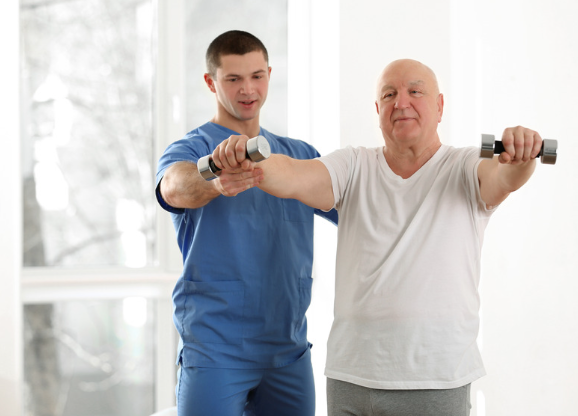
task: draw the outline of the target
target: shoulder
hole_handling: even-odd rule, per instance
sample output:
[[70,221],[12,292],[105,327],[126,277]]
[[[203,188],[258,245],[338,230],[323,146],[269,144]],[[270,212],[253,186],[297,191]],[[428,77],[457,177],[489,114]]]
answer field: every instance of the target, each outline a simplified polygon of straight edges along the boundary
[[468,187],[472,189],[478,187],[478,168],[483,159],[480,158],[480,153],[479,148],[473,147],[468,147],[456,148],[449,146],[443,146],[447,149],[442,157],[442,162],[437,165],[440,172],[445,172],[448,178],[452,177],[457,178]]
[[479,158],[479,149],[472,146],[466,147],[455,147],[447,145],[442,145],[440,150],[444,153],[445,157],[449,157],[455,159],[460,159]]
[[176,154],[187,154],[191,155],[194,162],[200,157],[201,157],[212,152],[216,146],[231,134],[228,130],[217,125],[209,122],[188,132],[180,139],[175,141],[169,145],[165,151],[165,153]]
[[347,158],[353,161],[373,161],[377,162],[383,154],[383,147],[368,148],[360,146],[358,147],[347,146],[347,147],[340,149],[336,150],[332,152],[325,157],[330,158],[336,158],[340,159]]
[[373,169],[383,158],[383,147],[372,148],[347,146],[346,148],[339,149],[319,158],[328,168],[339,169]]
[[441,160],[443,166],[457,168],[465,169],[469,170],[476,167],[480,163],[479,149],[474,146],[457,148],[449,145],[442,145],[439,151],[440,152],[440,156],[439,160]]
[[273,153],[282,153],[297,159],[306,159],[315,158],[320,155],[314,146],[302,140],[287,137],[271,133],[261,127],[261,133],[269,142]]

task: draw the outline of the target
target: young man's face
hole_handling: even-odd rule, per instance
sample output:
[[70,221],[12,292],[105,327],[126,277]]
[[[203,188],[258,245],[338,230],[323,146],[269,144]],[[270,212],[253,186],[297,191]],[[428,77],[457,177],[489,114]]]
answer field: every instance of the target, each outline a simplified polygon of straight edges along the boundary
[[217,95],[218,112],[221,117],[231,117],[243,121],[251,120],[258,116],[267,96],[271,68],[268,66],[262,51],[256,51],[241,55],[221,55],[221,64],[214,75],[205,74],[205,80],[211,91]]

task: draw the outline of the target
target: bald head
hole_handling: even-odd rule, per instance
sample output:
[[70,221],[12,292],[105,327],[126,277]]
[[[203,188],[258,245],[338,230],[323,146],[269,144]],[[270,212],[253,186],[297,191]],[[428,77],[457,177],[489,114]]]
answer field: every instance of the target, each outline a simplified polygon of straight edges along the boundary
[[390,83],[393,78],[398,78],[400,74],[409,73],[414,74],[416,79],[412,81],[421,84],[426,84],[430,86],[431,93],[436,95],[439,94],[439,87],[436,75],[433,70],[424,64],[418,61],[410,59],[399,59],[388,64],[381,73],[378,79],[377,86],[377,100],[380,97],[383,90],[390,86]]
[[443,94],[439,93],[439,88],[436,76],[430,68],[418,61],[407,59],[401,59],[393,62],[386,66],[378,79],[376,107],[382,132],[387,145],[391,149],[397,146],[408,146],[414,148],[419,148],[439,145],[437,127],[442,118],[444,105]]

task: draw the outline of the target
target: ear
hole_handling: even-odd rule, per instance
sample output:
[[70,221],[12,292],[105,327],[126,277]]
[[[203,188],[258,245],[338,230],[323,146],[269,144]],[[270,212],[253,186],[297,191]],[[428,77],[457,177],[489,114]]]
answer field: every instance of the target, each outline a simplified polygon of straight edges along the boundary
[[205,83],[206,83],[211,92],[216,93],[215,84],[214,86],[214,81],[209,73],[205,73],[204,76]]
[[377,101],[375,101],[376,110],[378,115],[379,115],[379,106]]
[[444,99],[443,94],[440,93],[437,98],[438,114],[438,123],[441,122],[443,113],[444,105]]

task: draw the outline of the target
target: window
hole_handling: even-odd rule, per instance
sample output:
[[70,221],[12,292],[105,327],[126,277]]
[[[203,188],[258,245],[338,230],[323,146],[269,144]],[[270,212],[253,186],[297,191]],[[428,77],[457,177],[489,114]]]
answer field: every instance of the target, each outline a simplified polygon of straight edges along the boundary
[[282,2],[149,0],[20,0],[21,62],[21,136],[23,205],[22,254],[22,275],[25,415],[97,416],[146,415],[174,404],[176,336],[172,323],[170,294],[180,271],[174,269],[180,261],[168,214],[159,210],[154,199],[156,163],[163,149],[187,131],[209,120],[215,112],[214,98],[203,83],[205,49],[215,36],[234,27],[255,33],[268,47],[273,73],[263,125],[277,134],[287,134],[287,2]]
[[137,267],[150,266],[155,262],[155,206],[151,189],[154,167],[152,118],[153,64],[153,6],[151,0],[93,0],[71,1],[49,0],[21,0],[22,79],[22,100],[24,123],[22,134],[24,211],[23,262],[25,267],[117,266]]
[[26,305],[24,309],[24,326],[26,401],[27,414],[36,415],[91,416],[98,415],[139,416],[153,414],[154,404],[154,303],[142,297],[128,297],[119,301],[90,300],[86,301],[64,301],[47,304]]
[[[53,289],[41,302],[26,302],[23,309],[25,405],[26,414],[138,416],[154,413],[155,407],[155,386],[157,300],[130,296],[130,289],[112,298],[101,294],[116,290],[105,278],[109,267],[137,269],[154,266],[156,262],[156,207],[153,193],[155,164],[153,122],[155,8],[151,0],[20,0],[21,60],[23,227],[23,265],[27,270],[36,269],[38,279],[50,282],[62,277],[64,270],[93,270],[93,279],[103,281],[92,297],[78,293],[91,289],[76,289],[65,295],[66,288]],[[87,275],[81,271],[71,277],[69,281],[83,281]]]

